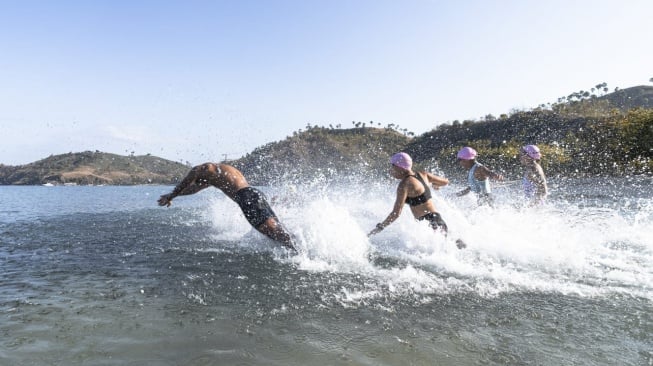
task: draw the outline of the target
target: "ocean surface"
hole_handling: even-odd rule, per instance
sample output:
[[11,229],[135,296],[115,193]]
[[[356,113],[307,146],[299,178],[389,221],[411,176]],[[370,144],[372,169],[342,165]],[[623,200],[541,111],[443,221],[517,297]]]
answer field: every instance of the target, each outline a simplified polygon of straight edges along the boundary
[[[215,188],[174,200],[172,208],[157,207],[156,199],[173,188],[164,186],[106,187],[0,187],[0,365],[510,365],[653,365],[653,180],[649,177],[611,179],[550,180],[551,195],[546,205],[530,209],[521,207],[520,186],[515,182],[495,184],[496,208],[477,208],[473,196],[455,197],[456,185],[434,192],[435,203],[451,230],[448,239],[434,233],[424,224],[413,220],[408,210],[383,232],[369,239],[365,236],[392,208],[397,181],[379,181],[372,184],[336,184],[318,181],[313,184],[263,187],[280,219],[297,238],[300,254],[293,255],[251,229],[236,205]],[[459,251],[453,242],[460,237],[468,243],[468,248]]]

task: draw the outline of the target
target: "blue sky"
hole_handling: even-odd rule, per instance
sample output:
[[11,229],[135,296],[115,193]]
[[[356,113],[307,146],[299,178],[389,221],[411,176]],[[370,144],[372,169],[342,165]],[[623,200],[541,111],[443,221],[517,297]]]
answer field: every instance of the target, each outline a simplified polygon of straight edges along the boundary
[[653,73],[653,29],[650,25],[653,0],[612,1],[508,1],[363,0],[203,1],[0,1],[0,163],[12,165],[28,163],[55,154],[91,150],[125,154],[151,154],[192,164],[238,157],[265,143],[281,140],[309,124],[351,126],[351,121],[394,123],[419,135],[442,123],[530,108],[606,81],[611,89],[650,84]]

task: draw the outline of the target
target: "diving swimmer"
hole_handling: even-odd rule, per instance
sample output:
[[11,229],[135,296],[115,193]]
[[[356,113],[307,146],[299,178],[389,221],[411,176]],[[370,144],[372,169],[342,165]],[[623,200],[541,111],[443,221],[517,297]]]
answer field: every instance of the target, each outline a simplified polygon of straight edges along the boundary
[[296,250],[291,235],[286,231],[269,205],[263,193],[257,189],[250,186],[241,172],[233,166],[219,163],[205,163],[200,165],[193,167],[186,177],[175,187],[171,193],[160,196],[158,200],[158,205],[169,207],[173,199],[178,196],[189,195],[196,193],[210,186],[220,189],[228,197],[237,203],[248,221],[257,231],[278,242],[289,249]]

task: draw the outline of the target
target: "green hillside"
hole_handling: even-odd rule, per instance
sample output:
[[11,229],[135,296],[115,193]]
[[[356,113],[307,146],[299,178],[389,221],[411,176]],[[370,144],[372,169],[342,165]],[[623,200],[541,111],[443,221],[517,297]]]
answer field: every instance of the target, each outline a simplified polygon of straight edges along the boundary
[[270,143],[256,149],[242,158],[231,163],[242,170],[253,184],[262,184],[336,178],[345,179],[349,176],[379,175],[387,171],[389,155],[399,151],[412,139],[392,129],[384,128],[361,127],[349,129],[337,129],[322,127],[312,127],[303,132],[296,133],[282,141]]
[[653,87],[641,86],[598,95],[595,87],[592,93],[580,91],[560,99],[557,103],[541,106],[529,111],[519,111],[496,118],[490,115],[478,121],[467,121],[444,124],[413,139],[391,128],[358,127],[351,129],[337,129],[313,126],[282,141],[269,143],[233,163],[257,184],[314,180],[316,176],[328,179],[367,178],[387,175],[387,159],[394,152],[407,151],[418,165],[439,170],[448,176],[461,178],[466,173],[458,166],[455,155],[462,146],[471,146],[479,151],[481,161],[509,176],[519,176],[521,168],[516,158],[520,147],[526,144],[537,144],[544,154],[543,165],[548,175],[580,176],[646,174],[653,172],[653,103]]
[[480,121],[466,121],[441,126],[416,138],[405,149],[418,161],[434,161],[449,175],[459,175],[464,173],[457,165],[455,157],[457,150],[464,146],[471,146],[478,150],[482,162],[507,174],[518,174],[520,168],[516,158],[520,147],[526,144],[537,144],[543,152],[542,164],[549,175],[574,176],[652,174],[653,167],[653,87],[642,86],[622,90],[599,97],[568,98],[546,108],[537,108],[531,111],[522,111],[496,118],[489,116]]

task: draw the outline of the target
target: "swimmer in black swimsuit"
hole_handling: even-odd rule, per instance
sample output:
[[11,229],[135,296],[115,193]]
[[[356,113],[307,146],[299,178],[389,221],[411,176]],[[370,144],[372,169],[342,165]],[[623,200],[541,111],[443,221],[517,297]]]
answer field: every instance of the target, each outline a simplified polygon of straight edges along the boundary
[[[448,229],[446,224],[435,208],[427,182],[432,184],[435,189],[446,185],[449,183],[446,178],[440,177],[424,171],[416,172],[412,172],[412,159],[408,154],[401,152],[392,156],[390,174],[394,177],[401,180],[397,189],[397,195],[392,212],[369,233],[368,237],[381,231],[397,219],[401,213],[404,204],[408,204],[415,218],[421,221],[425,219],[434,230],[443,232],[446,236]],[[459,248],[465,247],[465,245],[460,239],[456,241]]]
[[249,223],[255,228],[264,223],[267,219],[272,218],[276,219],[276,215],[272,210],[268,203],[264,194],[256,188],[251,187],[247,187],[237,191],[233,199],[238,204]]
[[234,167],[226,164],[207,163],[194,167],[188,174],[174,189],[171,193],[161,196],[158,201],[159,206],[170,206],[173,199],[178,196],[194,194],[210,186],[214,186],[222,191],[239,205],[249,223],[258,231],[290,249],[296,250],[291,236],[280,223],[276,215],[271,208],[262,192],[250,186],[241,172]]

